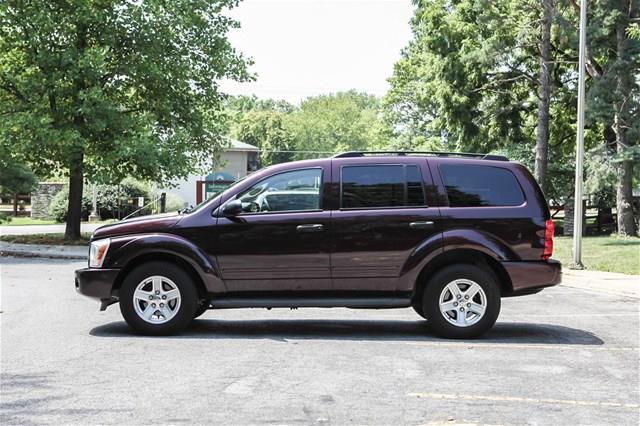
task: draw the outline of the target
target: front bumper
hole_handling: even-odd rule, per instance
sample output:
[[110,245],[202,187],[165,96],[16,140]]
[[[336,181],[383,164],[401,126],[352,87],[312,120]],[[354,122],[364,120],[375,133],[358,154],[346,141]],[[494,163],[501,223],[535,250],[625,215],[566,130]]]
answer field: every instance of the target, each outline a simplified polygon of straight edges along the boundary
[[547,261],[541,261],[501,262],[510,277],[513,289],[512,293],[506,295],[514,295],[534,293],[546,287],[554,286],[560,284],[562,279],[561,264],[559,261],[551,259]]
[[109,269],[83,268],[75,271],[75,283],[76,291],[81,294],[99,300],[103,302],[118,299],[111,293],[120,269]]

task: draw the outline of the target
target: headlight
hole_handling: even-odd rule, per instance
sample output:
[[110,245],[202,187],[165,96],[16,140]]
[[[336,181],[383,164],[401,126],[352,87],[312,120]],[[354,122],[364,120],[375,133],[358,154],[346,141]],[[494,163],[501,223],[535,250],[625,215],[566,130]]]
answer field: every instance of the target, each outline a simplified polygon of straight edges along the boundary
[[89,267],[96,268],[101,268],[110,244],[110,239],[107,238],[91,242],[89,257]]

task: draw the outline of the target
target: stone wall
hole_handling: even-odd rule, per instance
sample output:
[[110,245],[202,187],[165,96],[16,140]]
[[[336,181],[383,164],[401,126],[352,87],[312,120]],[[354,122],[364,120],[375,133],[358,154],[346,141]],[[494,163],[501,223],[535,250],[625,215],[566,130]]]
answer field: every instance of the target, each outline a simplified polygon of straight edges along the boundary
[[49,213],[49,206],[53,198],[65,185],[61,183],[54,183],[40,182],[31,195],[31,217],[38,219],[46,219],[50,218]]

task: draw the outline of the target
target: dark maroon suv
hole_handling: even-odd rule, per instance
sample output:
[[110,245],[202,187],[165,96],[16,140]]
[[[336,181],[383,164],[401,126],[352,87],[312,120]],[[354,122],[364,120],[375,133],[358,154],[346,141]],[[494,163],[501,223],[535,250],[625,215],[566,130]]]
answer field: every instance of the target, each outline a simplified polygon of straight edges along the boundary
[[526,168],[501,156],[434,152],[349,152],[330,158],[280,164],[260,170],[188,212],[147,217],[101,227],[93,234],[88,268],[76,271],[76,288],[82,294],[102,301],[101,310],[118,301],[127,324],[140,333],[158,335],[178,332],[208,309],[298,307],[411,308],[428,320],[432,330],[442,336],[456,338],[476,337],[491,328],[499,314],[502,297],[530,294],[561,282],[561,263],[552,260],[553,224],[542,192]]

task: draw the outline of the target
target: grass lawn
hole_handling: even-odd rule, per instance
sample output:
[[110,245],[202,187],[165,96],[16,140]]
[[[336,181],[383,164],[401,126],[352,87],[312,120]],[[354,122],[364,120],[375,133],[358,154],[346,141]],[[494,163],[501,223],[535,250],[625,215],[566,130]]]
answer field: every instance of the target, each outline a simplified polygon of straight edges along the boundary
[[[2,225],[11,226],[37,225],[45,225],[60,224],[64,224],[64,222],[57,222],[51,219],[52,220],[33,219],[29,217],[10,217],[10,222],[2,223]],[[111,223],[117,221],[114,219],[107,220],[96,222],[90,222],[93,224],[106,224]],[[81,222],[84,223],[89,223],[87,222]]]
[[[597,237],[584,237],[582,241],[582,261],[586,268],[592,270],[623,273],[628,274],[640,275],[640,238],[629,237],[607,236]],[[572,237],[560,237],[556,236],[554,239],[554,247],[553,258],[561,261],[564,267],[568,267],[572,260]]]
[[0,241],[22,244],[32,244],[55,245],[88,245],[92,233],[82,233],[80,240],[66,241],[65,242],[63,233],[55,233],[51,234],[42,234],[20,235],[10,235],[0,236]]
[[49,225],[58,223],[54,220],[49,220],[33,219],[30,217],[10,217],[10,222],[4,223],[2,225],[14,226],[33,225]]

